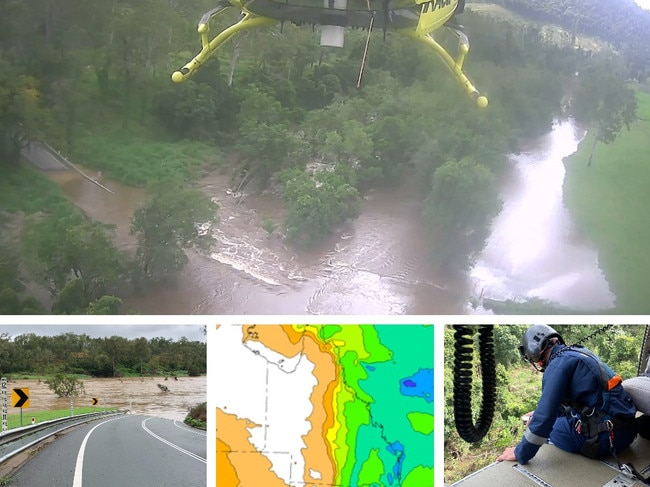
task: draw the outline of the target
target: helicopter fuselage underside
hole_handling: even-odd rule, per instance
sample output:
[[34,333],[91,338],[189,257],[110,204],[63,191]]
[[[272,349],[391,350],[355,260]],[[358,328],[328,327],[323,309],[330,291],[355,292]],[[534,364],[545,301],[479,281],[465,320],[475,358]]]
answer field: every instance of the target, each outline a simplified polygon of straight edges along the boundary
[[251,0],[241,3],[244,9],[255,15],[275,19],[281,22],[290,22],[297,25],[326,25],[367,29],[373,17],[374,28],[383,29],[414,29],[418,24],[420,7],[403,8],[397,9],[385,8],[382,2],[373,1],[368,4],[364,1],[354,0],[349,0],[346,10],[324,7],[322,2],[314,2],[288,3],[269,0]]

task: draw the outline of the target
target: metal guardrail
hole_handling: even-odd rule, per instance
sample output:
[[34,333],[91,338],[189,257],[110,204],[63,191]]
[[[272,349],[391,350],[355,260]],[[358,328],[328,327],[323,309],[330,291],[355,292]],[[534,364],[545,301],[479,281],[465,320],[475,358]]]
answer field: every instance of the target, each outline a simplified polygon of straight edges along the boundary
[[41,442],[50,437],[70,428],[96,419],[102,417],[108,417],[125,413],[122,409],[116,411],[89,413],[76,416],[70,416],[42,422],[36,425],[31,425],[24,427],[16,428],[0,434],[0,446],[5,446],[24,437],[28,436],[57,425],[63,426],[56,429],[50,433],[40,437],[0,457],[0,465],[17,454]]
[[0,445],[3,445],[23,436],[37,432],[47,428],[52,425],[59,424],[83,418],[90,418],[107,414],[103,412],[95,412],[91,413],[87,413],[74,416],[69,416],[41,422],[34,425],[28,425],[23,427],[13,428],[4,432],[0,433]]
[[[77,172],[83,177],[100,188],[112,194],[116,194],[112,190],[108,188],[95,179],[84,172],[57,150],[45,142],[35,141],[30,141],[21,151],[23,157],[31,163],[43,170],[48,170],[49,164],[49,170],[56,169],[71,169]],[[43,159],[44,156],[51,158],[50,163]],[[56,167],[52,168],[52,161],[56,163]]]

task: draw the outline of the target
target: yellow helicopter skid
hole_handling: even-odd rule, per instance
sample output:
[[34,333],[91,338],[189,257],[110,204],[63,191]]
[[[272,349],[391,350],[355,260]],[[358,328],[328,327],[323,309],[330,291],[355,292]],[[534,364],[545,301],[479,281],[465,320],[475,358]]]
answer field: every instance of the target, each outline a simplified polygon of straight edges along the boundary
[[[210,58],[223,43],[239,32],[249,29],[269,24],[275,24],[277,20],[264,17],[257,17],[249,13],[244,13],[243,18],[235,24],[227,28],[210,41],[208,39],[208,35],[209,27],[207,22],[200,22],[198,29],[201,36],[202,48],[200,52],[189,62],[180,69],[176,71],[172,74],[172,80],[177,83],[183,82],[193,75],[198,70],[202,64]],[[219,11],[220,14],[225,9]]]
[[422,35],[418,35],[415,31],[407,30],[398,30],[399,33],[417,40],[434,50],[434,51],[448,68],[470,97],[475,100],[479,107],[484,108],[488,106],[488,99],[480,94],[464,73],[462,69],[464,63],[465,57],[469,50],[469,43],[466,35],[461,31],[452,28],[451,30],[459,37],[458,57],[455,61],[443,46],[434,40],[430,34]]
[[[455,11],[457,2],[446,0],[437,0],[434,10],[434,3],[421,0],[415,2],[423,1],[417,26],[413,28],[397,28],[396,31],[408,37],[418,40],[433,50],[448,68],[469,95],[482,108],[488,105],[487,97],[481,95],[463,72],[463,66],[465,57],[469,50],[469,41],[464,32],[452,25],[444,25],[459,37],[458,57],[454,59],[429,33],[449,20]],[[278,23],[281,20],[250,12],[244,7],[243,16],[237,23],[227,28],[210,40],[209,35],[209,20],[234,6],[243,7],[238,0],[222,0],[218,7],[204,14],[199,23],[198,28],[202,47],[200,52],[189,62],[179,70],[175,71],[171,77],[174,82],[179,83],[189,79],[216,51],[223,43],[239,32],[257,27]]]

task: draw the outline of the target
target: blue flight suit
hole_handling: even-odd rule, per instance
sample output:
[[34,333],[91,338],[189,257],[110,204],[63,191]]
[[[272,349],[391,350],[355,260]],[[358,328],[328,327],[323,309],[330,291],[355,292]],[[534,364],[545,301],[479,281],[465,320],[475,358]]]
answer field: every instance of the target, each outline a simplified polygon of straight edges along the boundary
[[[542,383],[542,394],[531,420],[522,439],[515,449],[515,455],[519,463],[525,464],[536,454],[541,445],[549,439],[556,447],[569,452],[580,452],[587,438],[576,430],[578,418],[575,414],[568,417],[562,404],[579,404],[585,407],[595,407],[596,415],[601,410],[604,401],[601,369],[598,361],[588,349],[576,346],[553,357],[553,355],[568,347],[562,344],[557,344],[552,348],[551,357],[544,373]],[[606,411],[611,417],[634,418],[636,409],[631,398],[625,391],[623,386],[619,384],[609,392],[609,406]],[[616,452],[628,447],[637,434],[634,428],[620,428],[614,427],[614,446]],[[604,457],[610,454],[609,432],[604,431],[599,434],[599,457]],[[608,379],[614,375],[613,370],[603,363]]]

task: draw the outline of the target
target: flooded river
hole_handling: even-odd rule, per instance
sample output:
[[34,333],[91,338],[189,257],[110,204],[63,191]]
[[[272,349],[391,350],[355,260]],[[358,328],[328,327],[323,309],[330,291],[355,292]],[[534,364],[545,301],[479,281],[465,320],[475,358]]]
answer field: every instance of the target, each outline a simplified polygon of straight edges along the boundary
[[[496,220],[485,250],[468,276],[456,278],[433,273],[428,265],[429,247],[418,204],[408,187],[370,192],[365,196],[360,217],[338,229],[337,233],[311,251],[300,251],[286,245],[280,235],[270,235],[262,228],[266,217],[280,224],[285,213],[278,195],[249,195],[242,199],[233,196],[228,186],[229,176],[215,172],[200,180],[200,187],[220,205],[220,222],[213,230],[217,242],[210,255],[189,254],[190,261],[175,288],[158,290],[144,297],[128,298],[126,307],[148,314],[357,314],[381,315],[402,314],[461,314],[468,310],[468,300],[480,294],[495,299],[521,298],[536,296],[565,305],[587,309],[600,309],[612,305],[614,299],[599,268],[596,251],[575,232],[571,219],[562,202],[563,158],[575,151],[583,133],[570,120],[556,124],[549,134],[529,143],[520,154],[511,156],[510,172],[503,186],[504,209]],[[134,239],[128,233],[130,215],[144,199],[144,192],[109,181],[101,181],[117,194],[111,195],[74,173],[66,171],[49,176],[60,182],[65,193],[93,218],[117,225],[117,244],[124,249],[135,248]]]
[[[425,234],[419,219],[419,207],[408,188],[371,192],[364,197],[362,216],[342,228],[318,248],[303,253],[287,246],[279,235],[269,235],[262,227],[265,216],[281,223],[284,211],[281,199],[276,195],[249,195],[241,201],[229,192],[229,176],[215,172],[200,180],[200,187],[219,204],[220,222],[213,231],[217,242],[210,256],[189,252],[189,263],[175,288],[161,289],[142,297],[128,298],[127,307],[147,314],[461,314],[467,292],[465,279],[450,281],[428,270],[428,248]],[[143,191],[101,180],[117,194],[111,195],[73,172],[51,173],[51,177],[60,182],[65,193],[92,217],[118,226],[117,239],[120,248],[134,247],[134,239],[128,235],[129,217],[144,198]]]
[[[171,378],[167,380],[163,377],[92,379],[83,379],[85,394],[75,398],[74,407],[91,407],[93,398],[99,399],[98,410],[108,407],[126,408],[133,412],[182,421],[188,413],[190,408],[207,400],[206,391],[207,383],[206,377],[179,377],[177,381]],[[9,380],[8,389],[19,388],[29,388],[30,407],[23,411],[23,416],[28,417],[31,412],[54,410],[65,410],[70,408],[70,399],[57,397],[44,382],[36,380]],[[162,392],[158,385],[168,386],[169,392]],[[9,408],[8,413],[20,412],[17,408]]]
[[587,311],[600,310],[614,306],[615,298],[598,263],[598,254],[594,246],[577,232],[573,221],[563,202],[563,185],[565,173],[563,159],[575,152],[586,132],[569,120],[555,123],[550,133],[524,146],[521,153],[510,156],[510,172],[502,188],[501,197],[504,203],[502,211],[493,223],[492,232],[480,257],[470,274],[475,294],[498,300],[537,297],[578,310]]

